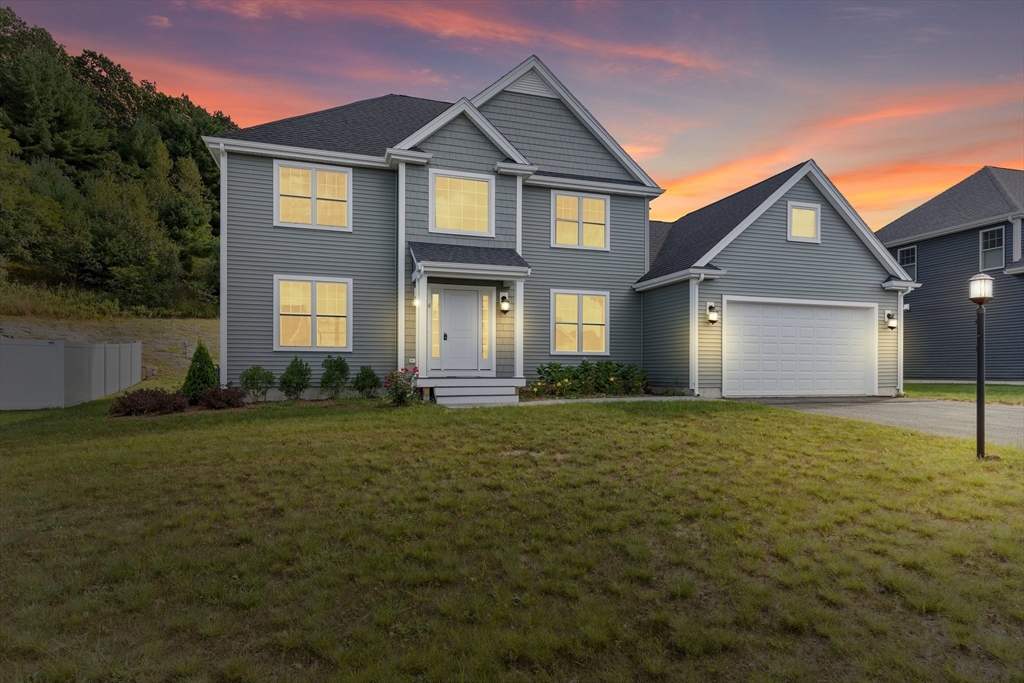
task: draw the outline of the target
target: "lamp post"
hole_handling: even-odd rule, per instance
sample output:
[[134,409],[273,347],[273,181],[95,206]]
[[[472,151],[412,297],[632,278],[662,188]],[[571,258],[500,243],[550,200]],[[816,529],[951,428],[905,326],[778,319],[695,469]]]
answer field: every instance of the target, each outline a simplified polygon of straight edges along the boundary
[[976,385],[977,394],[976,441],[976,450],[978,459],[985,459],[985,304],[993,299],[993,278],[983,273],[973,276],[969,283],[970,300],[978,305],[977,314],[977,362]]

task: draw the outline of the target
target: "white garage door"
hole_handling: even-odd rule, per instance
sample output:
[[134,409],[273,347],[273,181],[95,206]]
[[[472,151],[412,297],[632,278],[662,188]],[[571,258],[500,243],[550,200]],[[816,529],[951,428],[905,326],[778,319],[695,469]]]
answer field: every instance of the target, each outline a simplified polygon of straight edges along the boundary
[[850,306],[786,304],[749,301],[727,301],[723,311],[723,395],[731,396],[868,395],[876,393],[877,328],[875,318],[876,308]]

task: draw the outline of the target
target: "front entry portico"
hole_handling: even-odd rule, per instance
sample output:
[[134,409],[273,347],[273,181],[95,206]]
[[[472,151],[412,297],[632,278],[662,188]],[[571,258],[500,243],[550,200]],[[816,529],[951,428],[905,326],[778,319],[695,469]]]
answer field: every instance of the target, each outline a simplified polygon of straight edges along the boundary
[[496,288],[445,284],[428,285],[430,295],[427,301],[427,332],[429,340],[428,361],[429,375],[440,376],[463,376],[468,377],[495,376],[494,342],[495,334],[495,308]]

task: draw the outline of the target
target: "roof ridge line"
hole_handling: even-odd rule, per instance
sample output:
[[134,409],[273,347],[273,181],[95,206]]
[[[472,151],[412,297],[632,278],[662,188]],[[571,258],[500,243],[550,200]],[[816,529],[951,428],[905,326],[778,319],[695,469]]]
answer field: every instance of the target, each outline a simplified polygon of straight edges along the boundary
[[[993,166],[987,165],[983,168],[986,171],[987,175],[1010,206],[1014,208],[1018,211],[1024,210],[1024,206],[1019,205],[1009,192],[1000,179],[993,171]],[[1006,169],[1010,170],[1014,169]]]

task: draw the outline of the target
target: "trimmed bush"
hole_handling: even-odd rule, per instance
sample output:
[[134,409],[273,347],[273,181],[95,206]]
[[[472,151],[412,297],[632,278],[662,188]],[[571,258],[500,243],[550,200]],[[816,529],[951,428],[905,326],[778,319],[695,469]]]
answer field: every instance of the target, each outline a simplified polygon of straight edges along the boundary
[[373,398],[377,393],[381,386],[381,380],[371,366],[361,366],[357,375],[353,383],[353,389],[359,392],[366,398]]
[[635,365],[609,361],[599,361],[593,364],[584,358],[577,367],[552,363],[538,365],[539,380],[530,385],[529,395],[551,395],[560,397],[602,395],[637,395],[648,391],[648,373]]
[[322,363],[323,373],[320,384],[321,390],[328,398],[337,399],[344,389],[348,379],[350,370],[346,359],[340,356],[336,357],[329,355]]
[[275,378],[273,372],[265,369],[260,366],[256,365],[243,371],[239,377],[241,388],[251,401],[265,401],[268,391],[275,386]]
[[204,392],[218,383],[215,366],[208,350],[203,343],[199,342],[191,361],[187,376],[181,390],[193,405],[198,403]]
[[311,383],[311,370],[309,364],[295,355],[280,378],[278,387],[283,394],[290,400],[296,400],[301,396],[302,392],[309,388]]
[[245,403],[246,392],[240,388],[235,387],[230,383],[225,386],[215,386],[210,388],[205,391],[200,399],[199,403],[202,407],[213,410],[244,407]]
[[418,373],[417,368],[410,370],[406,368],[389,372],[385,375],[384,386],[385,398],[392,406],[408,406],[412,401],[415,394],[415,384]]
[[189,404],[188,398],[180,391],[169,392],[163,389],[140,389],[123,394],[116,398],[109,411],[111,416],[129,416],[166,414],[180,412],[186,409]]

